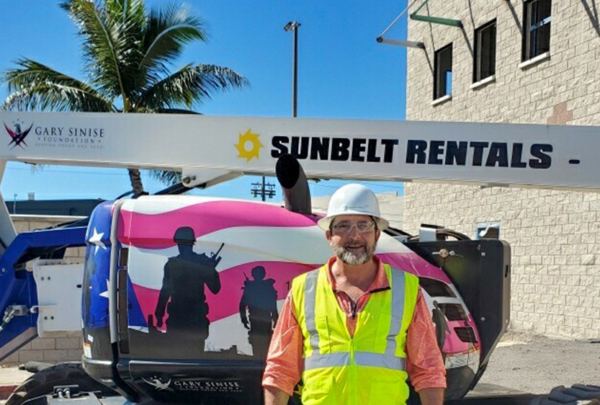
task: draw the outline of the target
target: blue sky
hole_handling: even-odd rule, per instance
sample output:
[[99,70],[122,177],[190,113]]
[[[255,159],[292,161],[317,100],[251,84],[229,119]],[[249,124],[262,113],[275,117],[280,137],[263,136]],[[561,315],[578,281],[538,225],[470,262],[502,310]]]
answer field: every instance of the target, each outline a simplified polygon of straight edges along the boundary
[[[369,1],[328,0],[323,2],[309,1],[267,0],[252,2],[233,0],[205,1],[187,0],[194,12],[205,20],[210,36],[208,44],[193,44],[176,63],[174,69],[189,62],[223,65],[233,69],[250,79],[250,88],[218,94],[196,109],[204,114],[283,117],[291,115],[292,51],[292,34],[282,29],[288,21],[298,20],[302,25],[299,31],[299,77],[298,116],[316,118],[404,119],[405,104],[406,56],[404,48],[376,44],[375,39],[404,8],[406,1],[373,0]],[[76,35],[76,27],[55,0],[1,0],[0,5],[0,72],[12,66],[11,62],[20,57],[28,57],[72,76],[83,79],[80,42]],[[0,188],[6,200],[26,199],[29,192],[35,192],[37,199],[90,198],[113,198],[130,189],[128,177],[124,170],[54,166],[32,172],[31,166],[10,162]],[[199,193],[239,198],[250,198],[251,184],[259,178],[245,177]],[[344,182],[331,180],[311,186],[312,195],[328,195]],[[376,192],[402,191],[402,184],[366,182]],[[400,39],[405,37],[405,21],[401,21],[387,36]],[[152,193],[165,187],[144,174],[145,188]],[[163,7],[172,1],[146,0],[148,6]],[[0,100],[8,95],[6,87],[0,87]]]

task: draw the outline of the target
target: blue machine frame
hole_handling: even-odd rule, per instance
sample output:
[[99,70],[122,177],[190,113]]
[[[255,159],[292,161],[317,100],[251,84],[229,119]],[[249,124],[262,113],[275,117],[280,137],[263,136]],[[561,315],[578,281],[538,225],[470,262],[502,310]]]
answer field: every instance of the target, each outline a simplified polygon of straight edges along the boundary
[[[32,273],[24,269],[25,263],[36,258],[45,256],[54,251],[64,248],[86,246],[85,238],[87,226],[75,226],[69,227],[34,231],[19,234],[10,245],[0,259],[0,313],[3,317],[7,308],[14,305],[23,305],[29,310],[38,304],[37,294],[35,281]],[[4,359],[37,336],[37,312],[28,311],[26,315],[14,317],[0,332],[0,360]]]

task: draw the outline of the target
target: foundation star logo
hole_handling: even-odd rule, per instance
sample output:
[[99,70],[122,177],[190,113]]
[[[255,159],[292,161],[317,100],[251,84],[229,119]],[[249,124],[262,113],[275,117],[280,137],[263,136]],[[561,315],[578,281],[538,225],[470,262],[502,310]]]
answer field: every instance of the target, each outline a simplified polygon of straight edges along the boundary
[[162,382],[161,378],[160,378],[156,376],[152,376],[152,377],[148,379],[142,378],[142,380],[156,389],[156,390],[161,391],[174,391],[173,389],[169,387],[171,383],[171,379],[170,379],[166,382]]
[[238,143],[234,146],[238,151],[238,158],[246,159],[247,162],[249,162],[254,158],[258,159],[260,150],[263,146],[259,139],[260,134],[255,134],[251,132],[251,129],[249,129],[243,134],[239,133],[239,138]]
[[25,149],[25,146],[28,146],[24,139],[28,136],[33,126],[33,122],[27,129],[23,122],[18,120],[13,123],[13,128],[9,128],[5,122],[4,127],[11,139],[11,141],[8,146],[11,146],[11,150],[18,146],[23,149]]

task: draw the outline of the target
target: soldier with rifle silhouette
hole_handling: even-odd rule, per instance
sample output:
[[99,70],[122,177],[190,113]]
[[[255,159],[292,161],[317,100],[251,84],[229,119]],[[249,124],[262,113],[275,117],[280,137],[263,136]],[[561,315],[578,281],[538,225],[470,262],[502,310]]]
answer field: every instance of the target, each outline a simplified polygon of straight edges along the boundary
[[164,267],[164,273],[163,282],[155,312],[157,327],[162,327],[166,311],[167,312],[166,331],[173,345],[184,345],[191,349],[198,349],[203,353],[205,349],[205,342],[209,334],[209,322],[208,317],[209,309],[206,299],[205,285],[214,294],[220,293],[221,285],[219,275],[216,268],[221,259],[218,255],[223,247],[224,243],[216,254],[212,254],[210,258],[205,254],[197,254],[192,250],[196,240],[194,230],[190,227],[181,227],[176,230],[173,240],[177,243],[179,251],[178,256],[170,257]]
[[449,332],[449,328],[448,326],[447,319],[443,311],[440,307],[437,301],[433,301],[434,307],[432,311],[432,319],[435,325],[436,333],[436,337],[438,346],[442,352],[446,340],[446,336]]
[[262,360],[266,359],[269,346],[273,331],[278,319],[277,300],[277,292],[274,286],[275,280],[271,279],[265,279],[266,275],[265,269],[261,265],[253,268],[251,272],[252,280],[247,277],[242,288],[244,291],[239,306],[239,311],[242,322],[245,328],[249,330],[248,335],[249,343],[252,345],[254,357]]

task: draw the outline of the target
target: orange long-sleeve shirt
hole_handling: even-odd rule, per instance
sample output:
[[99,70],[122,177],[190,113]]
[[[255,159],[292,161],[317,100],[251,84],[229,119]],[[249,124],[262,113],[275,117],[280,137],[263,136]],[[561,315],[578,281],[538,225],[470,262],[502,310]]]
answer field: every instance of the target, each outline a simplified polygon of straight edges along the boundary
[[[300,381],[303,369],[303,336],[294,311],[291,292],[287,297],[282,308],[271,342],[262,384],[279,389],[291,395],[296,384]],[[417,392],[426,388],[446,388],[445,369],[441,354],[437,345],[434,327],[429,310],[419,290],[414,316],[407,332],[407,372],[411,381]],[[329,281],[336,296],[338,303],[347,315],[346,324],[351,336],[354,336],[357,320],[352,313],[353,305],[355,313],[362,311],[368,302],[370,295],[389,288],[389,283],[382,263],[375,257],[378,267],[376,277],[367,291],[354,305],[351,299],[345,292],[338,290],[331,269],[335,258],[330,259],[328,264],[329,270]]]

